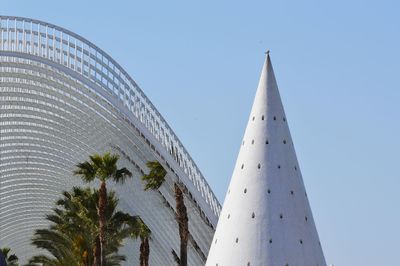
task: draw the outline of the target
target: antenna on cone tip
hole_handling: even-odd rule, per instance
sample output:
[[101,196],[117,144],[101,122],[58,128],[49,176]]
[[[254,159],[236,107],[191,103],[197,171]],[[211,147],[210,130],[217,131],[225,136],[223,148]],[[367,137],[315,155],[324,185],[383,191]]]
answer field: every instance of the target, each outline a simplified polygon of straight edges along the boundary
[[268,55],[269,55],[270,51],[269,49],[267,50],[266,50],[265,54]]

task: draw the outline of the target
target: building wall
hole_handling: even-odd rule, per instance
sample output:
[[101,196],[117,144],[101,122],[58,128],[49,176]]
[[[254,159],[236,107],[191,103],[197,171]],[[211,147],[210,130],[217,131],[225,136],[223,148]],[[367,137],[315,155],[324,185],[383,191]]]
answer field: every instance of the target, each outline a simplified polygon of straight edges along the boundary
[[[172,195],[173,182],[180,181],[186,188],[186,201],[189,207],[191,241],[189,249],[189,265],[203,265],[218,217],[220,206],[204,178],[178,139],[149,100],[120,66],[96,46],[71,32],[43,22],[28,19],[9,17],[0,17],[0,214],[0,246],[10,246],[23,261],[38,252],[29,244],[34,230],[48,226],[45,216],[54,205],[54,201],[60,197],[62,191],[82,183],[71,174],[76,163],[87,159],[88,154],[112,151],[121,154],[120,164],[134,172],[134,178],[122,186],[108,185],[117,191],[121,198],[120,205],[123,210],[141,216],[153,232],[151,244],[151,265],[174,265],[172,250],[179,254],[178,231],[174,215],[174,203]],[[146,170],[145,162],[149,160],[159,160],[168,171],[166,184],[157,192],[144,192],[139,178]],[[124,250],[129,259],[128,266],[138,259],[136,243],[128,242]]]

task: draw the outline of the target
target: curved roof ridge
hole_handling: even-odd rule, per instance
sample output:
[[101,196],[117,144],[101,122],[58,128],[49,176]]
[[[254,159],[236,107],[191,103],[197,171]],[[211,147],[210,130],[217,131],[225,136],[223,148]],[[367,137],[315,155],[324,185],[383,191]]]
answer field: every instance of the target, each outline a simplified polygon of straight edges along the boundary
[[[37,32],[40,32],[37,42],[45,40],[44,48],[46,49],[45,55],[40,51],[36,51],[35,45],[31,45],[29,51],[27,44],[33,41],[35,44],[35,40],[32,35],[30,40],[24,39],[22,50],[16,45],[4,49],[3,38],[0,33],[0,54],[2,51],[23,53],[41,57],[60,64],[67,67],[93,81],[98,85],[105,89],[117,99],[133,113],[156,139],[166,138],[165,142],[160,142],[161,144],[176,162],[188,178],[184,181],[186,185],[194,187],[205,202],[200,202],[203,206],[207,205],[213,212],[208,214],[212,223],[216,225],[221,207],[214,193],[198,167],[182,143],[156,108],[132,78],[110,55],[88,40],[81,36],[59,26],[49,23],[34,19],[14,16],[4,16],[0,15],[0,32],[5,30],[13,34],[11,41],[19,41],[17,31],[32,31],[32,27],[27,29],[24,23],[33,23],[38,25]],[[148,106],[149,112],[143,111],[146,121],[150,121],[150,123],[144,123],[140,117],[141,108]],[[63,51],[63,44],[57,49],[55,42],[59,39],[68,47],[67,51]],[[53,35],[47,31],[41,32],[40,26],[48,27],[55,30]],[[107,73],[98,69],[90,63],[93,61],[107,70]],[[63,36],[57,37],[56,34],[67,34],[68,40],[63,39]],[[53,47],[49,46],[50,39],[45,39],[49,36],[52,36]],[[9,27],[9,21],[15,21],[14,28]],[[75,42],[71,43],[69,37],[76,38]],[[8,22],[4,29],[2,23],[2,21]],[[138,103],[132,102],[132,98],[139,101]],[[88,47],[81,45],[76,42],[77,40]],[[161,128],[165,135],[161,136]],[[65,54],[67,61],[63,62]],[[69,53],[72,48],[74,54]],[[23,25],[17,25],[19,21]],[[143,106],[138,107],[136,106],[143,104]],[[123,95],[119,94],[123,90]],[[95,54],[91,53],[92,49]],[[140,97],[136,96],[140,93]]]

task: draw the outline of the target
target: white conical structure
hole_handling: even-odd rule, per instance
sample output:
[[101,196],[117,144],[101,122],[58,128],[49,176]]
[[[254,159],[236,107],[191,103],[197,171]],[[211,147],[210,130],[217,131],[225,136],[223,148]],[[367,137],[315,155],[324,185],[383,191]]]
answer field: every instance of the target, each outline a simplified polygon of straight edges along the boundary
[[219,220],[206,265],[211,266],[314,266],[325,266],[326,264],[310,208],[286,118],[268,52],[267,54],[249,120]]

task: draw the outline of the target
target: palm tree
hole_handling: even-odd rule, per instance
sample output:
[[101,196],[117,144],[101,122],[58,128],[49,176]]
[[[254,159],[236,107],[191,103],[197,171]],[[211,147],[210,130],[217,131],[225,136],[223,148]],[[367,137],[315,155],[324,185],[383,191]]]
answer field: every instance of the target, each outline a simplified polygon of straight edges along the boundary
[[[176,206],[176,218],[178,223],[180,240],[180,266],[187,266],[187,249],[189,233],[188,226],[188,221],[187,210],[184,201],[183,193],[181,188],[179,184],[175,182],[174,187]],[[167,171],[163,167],[158,161],[150,161],[145,164],[150,170],[148,174],[141,177],[145,184],[144,190],[156,190],[165,182],[165,178]]]
[[107,194],[106,181],[111,179],[117,183],[122,182],[128,177],[132,176],[131,172],[125,168],[117,169],[117,164],[119,156],[108,152],[102,155],[96,154],[89,156],[90,160],[77,164],[77,168],[74,172],[74,175],[80,176],[84,182],[91,182],[96,179],[100,181],[99,195],[97,212],[99,220],[99,250],[95,256],[95,265],[105,266],[104,259],[104,252],[106,240],[106,223],[105,210],[107,206]]
[[140,266],[149,266],[149,257],[150,253],[149,238],[151,234],[151,232],[150,230],[142,220],[141,225],[139,236],[141,240],[140,251],[141,251],[140,262]]
[[18,257],[14,254],[10,254],[11,249],[7,247],[3,247],[5,248],[0,249],[0,253],[4,254],[3,255],[7,266],[18,266]]
[[136,216],[131,221],[130,225],[131,233],[130,232],[131,237],[135,239],[140,238],[141,242],[140,247],[140,255],[139,259],[140,261],[139,265],[142,266],[148,266],[149,264],[149,255],[150,253],[149,240],[151,233],[151,231],[143,221],[140,217]]
[[[99,197],[99,191],[88,188],[84,188],[74,187],[71,192],[63,192],[63,197],[56,202],[56,207],[51,214],[46,217],[51,223],[51,226],[47,229],[36,230],[32,243],[37,247],[48,251],[52,256],[41,255],[33,257],[30,261],[28,265],[34,266],[41,265],[46,266],[59,265],[93,266],[100,247],[98,224],[98,217],[96,208]],[[106,247],[104,251],[104,255],[106,259],[105,266],[118,266],[121,262],[125,260],[124,256],[118,254],[118,250],[123,244],[123,240],[128,237],[131,231],[130,226],[131,221],[134,217],[122,212],[116,210],[118,202],[114,192],[109,192],[107,195],[107,205],[105,211],[106,223]]]

